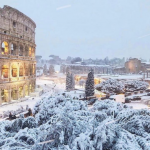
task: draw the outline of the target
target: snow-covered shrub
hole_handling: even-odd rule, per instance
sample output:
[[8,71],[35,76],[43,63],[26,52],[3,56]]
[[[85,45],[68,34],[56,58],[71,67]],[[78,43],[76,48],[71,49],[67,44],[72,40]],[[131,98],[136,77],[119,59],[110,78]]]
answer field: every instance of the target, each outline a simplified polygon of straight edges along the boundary
[[113,95],[114,94],[119,94],[124,92],[124,84],[120,81],[118,81],[114,79],[109,79],[105,81],[104,81],[99,84],[98,83],[95,87],[98,91],[102,91],[104,93]]
[[132,92],[136,91],[145,90],[148,88],[149,84],[146,82],[144,81],[135,80],[131,81],[126,81],[125,84],[125,91],[128,92]]
[[[40,149],[49,150],[47,149],[56,150],[109,150],[107,149],[116,150],[127,150],[125,149],[134,150],[148,150],[150,141],[150,110],[134,110],[120,103],[115,102],[110,100],[100,101],[95,102],[92,108],[88,108],[86,102],[77,100],[68,100],[62,96],[58,96],[54,98],[45,98],[40,101],[35,105],[34,110],[35,118],[31,117],[25,118],[21,118],[11,121],[4,121],[0,122],[0,149],[5,150],[13,150],[17,149],[30,150],[42,150]],[[49,141],[45,143],[41,143],[41,142]]]

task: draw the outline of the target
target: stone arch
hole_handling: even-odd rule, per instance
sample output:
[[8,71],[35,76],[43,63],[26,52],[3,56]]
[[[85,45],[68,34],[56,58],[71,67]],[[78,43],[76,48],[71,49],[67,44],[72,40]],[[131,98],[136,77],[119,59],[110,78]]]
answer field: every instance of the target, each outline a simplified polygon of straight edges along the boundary
[[11,68],[12,76],[13,77],[17,77],[18,72],[18,68],[17,64],[13,64]]
[[9,46],[8,42],[4,41],[3,43],[2,41],[2,54],[8,54],[9,52]]
[[11,94],[11,99],[13,100],[17,100],[18,98],[18,91],[17,93],[18,90],[14,87],[13,89],[12,87]]
[[2,89],[1,92],[2,103],[8,102],[8,97],[9,99],[8,94],[8,89]]
[[9,72],[9,67],[7,65],[3,65],[2,68],[2,73],[1,71],[2,77],[3,78],[8,78]]

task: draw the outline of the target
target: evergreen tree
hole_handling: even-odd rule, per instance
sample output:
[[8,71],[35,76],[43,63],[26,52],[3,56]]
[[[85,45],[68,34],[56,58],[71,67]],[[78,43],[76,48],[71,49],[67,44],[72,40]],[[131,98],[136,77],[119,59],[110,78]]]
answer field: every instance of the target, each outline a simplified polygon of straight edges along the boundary
[[74,90],[75,88],[75,83],[74,76],[71,72],[70,79],[71,77],[71,89]]
[[55,73],[55,70],[53,65],[50,65],[49,70],[49,74],[52,75]]
[[66,90],[69,91],[71,90],[71,76],[70,72],[67,72],[66,77]]
[[44,75],[47,75],[47,65],[45,63],[43,70]]
[[94,94],[94,73],[92,69],[91,70],[88,74],[88,77],[86,81],[85,89],[85,93],[86,97],[89,96],[93,96]]

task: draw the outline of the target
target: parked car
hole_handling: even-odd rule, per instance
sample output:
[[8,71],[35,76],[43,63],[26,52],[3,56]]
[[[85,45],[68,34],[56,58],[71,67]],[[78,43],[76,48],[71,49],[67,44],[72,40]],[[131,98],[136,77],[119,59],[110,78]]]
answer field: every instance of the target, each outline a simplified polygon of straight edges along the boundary
[[150,96],[150,92],[146,94],[148,95],[146,96]]
[[132,99],[130,98],[125,98],[125,103],[130,103]]
[[133,99],[134,101],[139,100],[141,100],[141,97],[139,96],[134,96]]
[[150,89],[147,89],[146,92],[150,92]]

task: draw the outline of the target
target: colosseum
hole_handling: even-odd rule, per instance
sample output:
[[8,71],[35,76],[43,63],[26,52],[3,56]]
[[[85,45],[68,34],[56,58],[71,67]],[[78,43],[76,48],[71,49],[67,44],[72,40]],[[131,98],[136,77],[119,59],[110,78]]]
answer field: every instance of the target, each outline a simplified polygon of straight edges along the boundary
[[35,31],[36,25],[33,20],[32,20],[27,16],[21,12],[13,8],[8,6],[4,6],[3,8],[0,8],[0,41],[1,45],[0,52],[0,69],[1,67],[0,76],[0,104],[10,103],[10,102],[19,100],[24,97],[27,96],[34,91],[36,83],[36,74],[35,67],[36,69],[35,52],[36,45],[35,42]]

